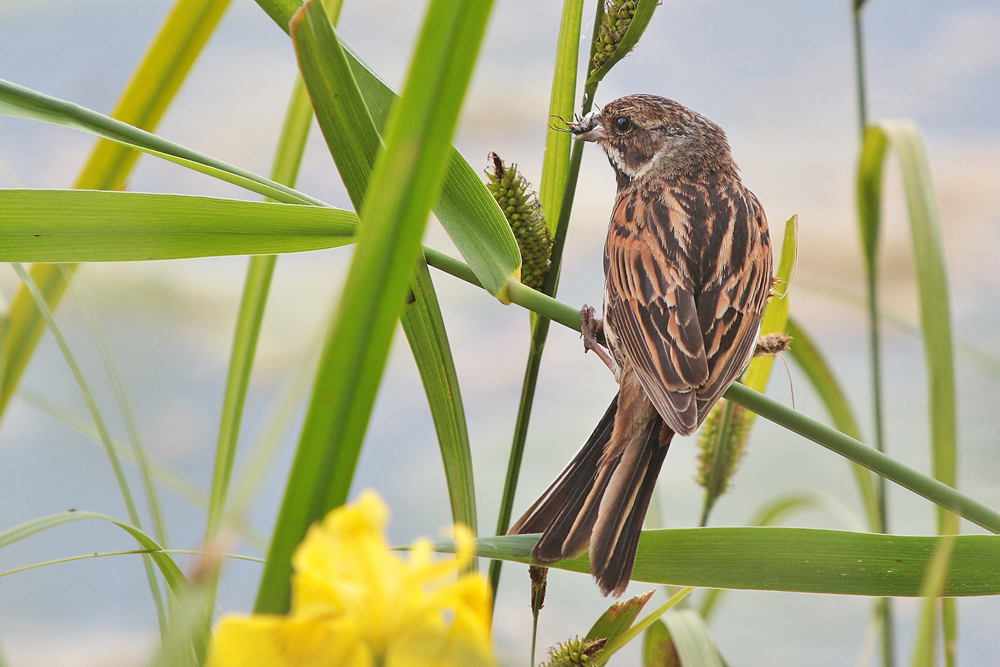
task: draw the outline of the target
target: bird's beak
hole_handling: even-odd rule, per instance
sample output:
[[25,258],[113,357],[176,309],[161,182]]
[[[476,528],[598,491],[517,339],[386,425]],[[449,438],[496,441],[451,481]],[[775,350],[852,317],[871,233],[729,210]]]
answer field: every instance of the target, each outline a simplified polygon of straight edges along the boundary
[[596,142],[609,138],[597,112],[591,112],[579,121],[571,125],[569,129],[577,140]]

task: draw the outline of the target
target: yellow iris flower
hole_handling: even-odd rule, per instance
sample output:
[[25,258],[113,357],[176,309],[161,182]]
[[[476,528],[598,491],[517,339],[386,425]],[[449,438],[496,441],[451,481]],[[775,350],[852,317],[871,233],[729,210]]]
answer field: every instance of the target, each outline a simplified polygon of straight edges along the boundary
[[322,522],[312,526],[293,556],[292,607],[288,615],[225,616],[217,627],[207,666],[212,667],[311,667],[323,665],[351,667],[493,667],[490,634],[490,592],[485,578],[477,573],[458,574],[457,580],[447,581],[467,565],[473,556],[470,531],[456,526],[458,554],[456,559],[432,560],[429,540],[416,541],[407,560],[390,551],[383,534],[389,510],[375,492],[365,491],[355,504],[332,510]]

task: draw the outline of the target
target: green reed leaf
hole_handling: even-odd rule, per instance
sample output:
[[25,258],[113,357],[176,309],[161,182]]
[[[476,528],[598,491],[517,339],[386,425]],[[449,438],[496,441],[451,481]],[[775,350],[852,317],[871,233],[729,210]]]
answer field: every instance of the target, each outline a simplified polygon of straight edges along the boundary
[[[120,97],[113,114],[126,123],[148,130],[154,129],[231,0],[177,0],[137,69]],[[31,295],[23,288],[18,291],[11,308],[11,329],[6,352],[0,349],[0,410],[2,414],[19,381],[44,329],[44,323]],[[135,162],[134,151],[99,141],[75,183],[75,188],[117,190],[122,188]],[[51,310],[55,309],[65,289],[64,275],[73,271],[76,267],[66,267],[61,271],[49,264],[39,264],[30,268],[30,274]],[[4,112],[4,93],[0,92],[0,113]]]
[[723,667],[723,663],[717,647],[705,622],[698,612],[691,609],[683,609],[671,613],[664,616],[663,620],[676,651],[681,667]]
[[[374,122],[353,75],[345,53],[333,28],[318,3],[308,3],[303,11],[303,18],[294,24],[292,34],[305,80],[312,96],[319,123],[349,195],[357,209],[362,209],[372,170],[382,143]],[[419,260],[410,292],[412,300],[404,309],[401,322],[422,379],[440,444],[454,520],[476,531],[477,523],[470,447],[457,376],[435,290],[425,263]],[[347,467],[331,476],[351,480],[356,459],[341,457]],[[301,488],[299,483],[290,480],[290,486]],[[445,185],[441,198],[447,197]]]
[[[451,156],[448,150],[492,6],[492,2],[465,3],[458,0],[431,0],[401,98],[392,108],[385,132],[385,147],[376,160],[360,215],[358,240],[335,320],[324,347],[291,478],[312,468],[322,476],[334,470],[353,470],[350,461],[356,457],[365,433],[397,323],[421,252],[420,242],[431,208],[440,193]],[[289,605],[290,553],[301,540],[309,523],[345,501],[351,481],[340,475],[301,493],[292,488],[286,493],[257,600],[257,612],[283,612]],[[331,441],[342,443],[334,452],[327,446]],[[296,15],[296,21],[308,20],[305,12]]]
[[[643,531],[631,580],[657,584],[748,590],[765,590],[849,595],[921,597],[924,580],[942,538],[935,536],[905,536],[812,529],[776,527],[713,527]],[[1000,556],[1000,535],[963,535],[955,537],[953,552],[943,595],[953,597],[1000,595],[1000,570],[992,566]],[[528,563],[538,535],[519,535],[475,539],[476,556]],[[553,563],[548,567],[583,573],[590,571],[586,553],[578,557]],[[442,541],[433,545],[434,551],[454,553],[454,541]]]
[[62,190],[0,190],[0,207],[4,212],[4,224],[0,226],[0,262],[88,262],[157,260],[226,255],[268,254],[314,250],[341,246],[353,242],[357,219],[354,213],[334,208],[245,201],[194,196],[123,192]]
[[[953,351],[947,278],[939,217],[927,158],[919,128],[911,121],[883,121],[867,129],[858,173],[859,191],[859,214],[867,262],[876,263],[880,222],[882,173],[888,147],[894,148],[899,160],[911,231],[920,302],[921,322],[928,373],[931,441],[934,477],[953,487],[957,480],[957,425]],[[942,511],[938,515],[939,530],[943,535],[957,531],[955,519]]]
[[541,180],[539,186],[539,198],[550,232],[554,233],[559,219],[569,173],[572,136],[561,124],[560,119],[572,119],[575,109],[578,63],[583,4],[583,0],[566,0],[563,4],[563,9],[558,38],[551,91]]
[[156,565],[172,593],[176,596],[187,583],[185,576],[174,562],[152,538],[136,527],[103,514],[86,511],[70,511],[50,515],[29,521],[4,531],[0,532],[0,549],[38,533],[63,525],[79,521],[96,520],[108,522],[122,529],[133,537]]
[[623,601],[616,602],[603,613],[587,633],[586,639],[613,639],[619,636],[629,629],[653,594],[653,590],[645,594],[639,595]]

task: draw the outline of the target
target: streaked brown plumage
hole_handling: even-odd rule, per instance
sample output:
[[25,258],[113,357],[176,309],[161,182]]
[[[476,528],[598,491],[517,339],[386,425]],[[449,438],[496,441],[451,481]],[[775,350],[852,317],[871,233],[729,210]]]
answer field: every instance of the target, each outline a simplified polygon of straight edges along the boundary
[[618,191],[605,246],[604,332],[612,358],[607,359],[619,382],[619,393],[584,446],[559,477],[511,529],[510,534],[543,533],[532,554],[541,563],[572,557],[590,545],[590,568],[604,594],[620,595],[629,582],[642,523],[659,470],[674,433],[691,435],[754,353],[761,317],[772,283],[772,258],[765,215],[756,197],[742,185],[723,130],[706,118],[668,99],[647,95],[633,95],[616,100],[570,127],[577,138],[602,145],[617,176]]

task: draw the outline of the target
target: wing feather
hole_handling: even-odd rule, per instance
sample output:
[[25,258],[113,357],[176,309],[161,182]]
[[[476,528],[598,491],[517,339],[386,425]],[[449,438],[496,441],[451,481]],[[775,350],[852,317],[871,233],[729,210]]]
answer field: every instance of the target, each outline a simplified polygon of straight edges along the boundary
[[674,195],[668,190],[656,196],[636,188],[620,193],[605,249],[606,286],[605,299],[605,327],[617,355],[634,368],[645,392],[667,424],[681,435],[692,434],[730,383],[740,374],[751,356],[771,281],[771,257],[763,211],[755,197],[738,182],[688,185]]

